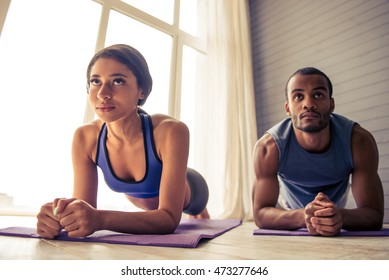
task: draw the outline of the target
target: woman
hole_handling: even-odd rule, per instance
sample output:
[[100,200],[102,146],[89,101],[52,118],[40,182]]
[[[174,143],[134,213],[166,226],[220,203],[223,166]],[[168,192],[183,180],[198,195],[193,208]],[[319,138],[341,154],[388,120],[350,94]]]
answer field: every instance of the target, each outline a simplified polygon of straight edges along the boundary
[[[152,88],[152,81],[147,64],[141,53],[127,45],[119,44],[100,50],[91,60],[87,69],[87,87],[90,103],[96,114],[98,119],[75,130],[72,148],[72,158],[74,173],[74,185],[73,198],[55,200],[42,206],[37,216],[37,233],[44,238],[55,238],[63,228],[72,237],[85,237],[98,230],[108,230],[136,234],[161,234],[174,232],[180,221],[183,211],[195,218],[209,218],[206,208],[208,197],[208,190],[205,180],[195,171],[187,168],[189,145],[189,131],[185,124],[168,116],[159,114],[150,116],[138,107],[144,104]],[[115,191],[121,192],[136,206],[146,211],[128,212],[104,210],[97,210],[98,167],[102,169],[107,184]]]

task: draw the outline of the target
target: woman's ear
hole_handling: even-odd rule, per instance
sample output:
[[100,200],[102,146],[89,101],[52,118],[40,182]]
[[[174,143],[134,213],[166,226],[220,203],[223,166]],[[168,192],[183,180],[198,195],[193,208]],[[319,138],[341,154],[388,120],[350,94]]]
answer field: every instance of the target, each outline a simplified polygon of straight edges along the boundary
[[145,98],[145,94],[143,93],[143,89],[139,89],[139,95],[138,99],[141,100],[143,100]]

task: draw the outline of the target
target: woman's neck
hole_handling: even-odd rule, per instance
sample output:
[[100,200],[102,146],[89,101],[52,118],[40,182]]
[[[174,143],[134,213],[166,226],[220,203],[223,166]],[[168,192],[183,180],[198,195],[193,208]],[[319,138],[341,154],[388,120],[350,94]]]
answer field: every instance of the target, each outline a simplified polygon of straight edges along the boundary
[[134,112],[116,121],[112,122],[106,124],[108,130],[107,137],[110,141],[122,143],[127,142],[131,143],[132,142],[137,141],[138,137],[142,135],[142,124],[141,119],[138,113]]

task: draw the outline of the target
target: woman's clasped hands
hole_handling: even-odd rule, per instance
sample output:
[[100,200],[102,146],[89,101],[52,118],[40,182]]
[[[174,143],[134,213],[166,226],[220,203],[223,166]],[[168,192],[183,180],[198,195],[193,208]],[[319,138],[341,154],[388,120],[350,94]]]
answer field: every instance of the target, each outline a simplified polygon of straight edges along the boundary
[[38,215],[38,226],[37,224],[38,234],[43,237],[51,239],[59,235],[63,228],[67,232],[70,237],[86,237],[99,229],[98,214],[97,210],[95,208],[85,201],[73,198],[68,199],[62,198],[57,198],[53,202],[44,204],[41,208],[41,210]]

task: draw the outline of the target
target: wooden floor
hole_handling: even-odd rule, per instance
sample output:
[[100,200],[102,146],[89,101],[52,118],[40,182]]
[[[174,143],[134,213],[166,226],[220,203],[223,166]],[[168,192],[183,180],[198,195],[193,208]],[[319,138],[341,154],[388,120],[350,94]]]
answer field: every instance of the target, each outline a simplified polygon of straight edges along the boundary
[[[289,236],[285,237],[275,236],[253,236],[255,225],[250,222],[245,222],[240,226],[212,240],[201,241],[198,247],[194,249],[171,248],[147,246],[120,245],[97,243],[90,243],[72,242],[26,238],[0,236],[0,259],[5,260],[137,260],[389,260],[389,237],[336,237],[330,238],[309,236],[301,237]],[[0,216],[0,228],[15,226],[35,227],[36,221],[34,217],[12,217]]]

